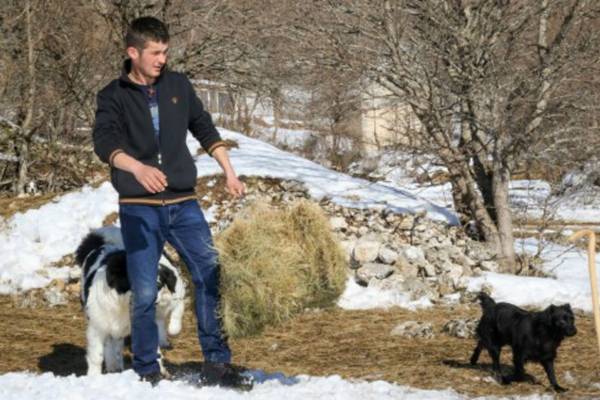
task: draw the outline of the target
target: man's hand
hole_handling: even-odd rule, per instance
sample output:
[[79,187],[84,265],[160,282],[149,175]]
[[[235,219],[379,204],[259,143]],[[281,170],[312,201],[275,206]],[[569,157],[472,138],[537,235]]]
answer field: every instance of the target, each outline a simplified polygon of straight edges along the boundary
[[133,173],[137,181],[148,191],[152,193],[156,193],[164,191],[167,186],[167,182],[166,177],[163,172],[158,169],[154,167],[140,163],[134,167],[131,172]]
[[213,151],[212,155],[217,161],[223,170],[225,174],[226,178],[226,190],[232,195],[237,198],[241,197],[245,194],[246,190],[245,185],[237,177],[232,167],[228,156],[227,151],[225,145],[217,148]]
[[148,191],[152,193],[156,193],[164,191],[168,184],[166,177],[162,171],[154,167],[146,165],[135,159],[122,151],[114,156],[113,161],[113,166],[122,170],[132,173],[138,182]]
[[226,190],[232,195],[236,198],[240,198],[244,195],[246,191],[245,184],[238,179],[236,175],[228,175],[226,178]]

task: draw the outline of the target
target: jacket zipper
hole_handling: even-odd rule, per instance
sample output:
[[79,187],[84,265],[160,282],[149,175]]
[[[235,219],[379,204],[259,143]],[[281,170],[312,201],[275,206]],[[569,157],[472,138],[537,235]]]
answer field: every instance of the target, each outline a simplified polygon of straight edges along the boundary
[[[162,159],[160,141],[160,131],[158,136],[155,131],[154,134],[158,150],[158,166],[160,171],[164,173],[164,172],[162,168]],[[159,193],[159,197],[161,201],[162,206],[166,205],[166,202],[164,197],[164,193]],[[153,125],[152,116],[150,108],[149,110],[148,108],[151,120],[151,122],[150,120],[152,127]],[[136,89],[141,91],[145,99],[146,94],[140,89],[136,87]],[[159,103],[158,98],[158,90],[157,93],[157,107]],[[160,108],[159,110],[159,119],[160,117]]]
[[[159,170],[164,173],[163,169],[162,168],[162,158],[160,144],[160,137],[157,137],[158,153],[158,162]],[[158,195],[161,197],[162,206],[164,206],[165,205],[164,192],[163,192]]]
[[[159,168],[164,175],[164,172],[162,168],[162,159],[160,150],[160,146],[159,144],[158,160]],[[162,201],[162,205],[164,206],[165,204],[164,193],[165,192],[161,193]]]
[[[164,171],[162,167],[162,161],[160,133],[160,123],[159,126],[159,131],[158,136],[155,131],[155,135],[158,151],[157,159],[158,163],[159,169],[164,175]],[[158,88],[155,88],[156,92],[156,100],[158,111],[159,119],[160,121],[160,110],[159,105],[160,103],[158,97],[159,96],[158,92]],[[161,202],[162,206],[166,205],[165,199],[164,196],[164,192],[158,194],[161,199]],[[153,124],[153,121],[150,122]],[[151,117],[152,119],[152,114]]]

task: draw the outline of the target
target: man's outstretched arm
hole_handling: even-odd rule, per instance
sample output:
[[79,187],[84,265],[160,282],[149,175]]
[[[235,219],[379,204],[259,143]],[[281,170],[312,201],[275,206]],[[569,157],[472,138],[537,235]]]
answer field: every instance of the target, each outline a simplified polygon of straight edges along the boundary
[[227,151],[226,146],[218,146],[211,154],[211,156],[216,159],[223,171],[225,175],[226,179],[226,190],[236,198],[241,197],[245,194],[246,189],[244,184],[240,181],[235,173],[230,161]]

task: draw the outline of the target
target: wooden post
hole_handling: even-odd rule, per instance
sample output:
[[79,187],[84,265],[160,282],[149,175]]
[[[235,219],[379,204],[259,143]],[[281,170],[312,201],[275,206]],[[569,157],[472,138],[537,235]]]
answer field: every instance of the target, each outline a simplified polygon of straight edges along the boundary
[[599,349],[600,352],[600,313],[598,291],[598,287],[595,262],[596,248],[595,232],[591,230],[581,230],[570,236],[569,241],[575,241],[585,236],[589,236],[588,249],[588,263],[592,296],[592,306]]

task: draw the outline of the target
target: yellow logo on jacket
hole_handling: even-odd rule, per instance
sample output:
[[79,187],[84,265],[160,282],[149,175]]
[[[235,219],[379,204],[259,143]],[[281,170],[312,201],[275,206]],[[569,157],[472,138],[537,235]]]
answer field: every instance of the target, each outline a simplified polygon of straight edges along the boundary
[[173,104],[177,104],[178,102],[178,97],[175,96],[171,98],[171,100]]

